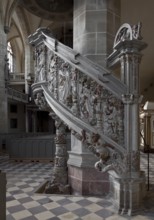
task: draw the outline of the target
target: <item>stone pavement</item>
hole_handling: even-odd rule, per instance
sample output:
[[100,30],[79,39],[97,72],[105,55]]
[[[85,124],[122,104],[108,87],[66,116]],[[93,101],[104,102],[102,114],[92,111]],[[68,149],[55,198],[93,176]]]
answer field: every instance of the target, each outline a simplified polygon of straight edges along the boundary
[[[7,173],[7,220],[21,220],[19,219],[28,220],[90,220],[124,220],[128,219],[139,220],[154,220],[154,158],[154,154],[150,154],[150,189],[147,196],[144,201],[144,205],[142,211],[137,215],[133,217],[123,216],[117,215],[111,202],[109,197],[104,197],[103,198],[97,197],[75,196],[51,195],[36,193],[34,192],[40,185],[42,183],[51,176],[53,167],[53,163],[22,163],[14,162],[9,160],[8,156],[0,156],[0,169]],[[147,166],[147,154],[141,153],[141,166],[146,172]]]

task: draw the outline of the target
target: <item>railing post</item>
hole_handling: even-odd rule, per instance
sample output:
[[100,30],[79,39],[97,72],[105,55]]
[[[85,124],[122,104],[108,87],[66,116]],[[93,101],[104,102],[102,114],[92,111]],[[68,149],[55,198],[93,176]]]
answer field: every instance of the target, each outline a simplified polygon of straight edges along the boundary
[[[137,210],[141,208],[142,197],[143,198],[145,194],[145,178],[144,174],[140,170],[140,140],[139,117],[139,107],[141,100],[139,78],[139,66],[142,56],[141,52],[147,45],[141,41],[140,31],[141,25],[139,22],[137,25],[131,26],[127,24],[122,25],[116,35],[114,43],[114,50],[108,59],[110,67],[120,62],[121,68],[121,80],[126,86],[126,93],[122,95],[122,101],[124,105],[124,148],[126,149],[126,153],[125,157],[127,166],[126,167],[126,172],[115,180],[112,175],[115,182],[119,179],[119,189],[115,189],[115,191],[118,191],[121,196],[121,202],[119,199],[119,210],[122,214],[126,213],[129,215],[133,215]],[[121,195],[123,192],[124,196]],[[114,186],[116,188],[115,183]]]

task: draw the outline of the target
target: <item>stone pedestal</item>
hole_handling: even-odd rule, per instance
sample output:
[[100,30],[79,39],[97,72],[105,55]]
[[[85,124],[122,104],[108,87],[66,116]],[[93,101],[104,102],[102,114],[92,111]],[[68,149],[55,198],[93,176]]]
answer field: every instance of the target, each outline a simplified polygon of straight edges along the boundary
[[120,177],[112,171],[109,172],[110,188],[110,194],[113,204],[118,211],[119,214],[127,214],[130,216],[134,215],[140,210],[141,210],[142,205],[142,201],[146,193],[145,190],[145,176],[143,172],[141,172],[139,177],[137,178],[130,178],[128,177],[124,178]]
[[71,185],[71,190],[72,194],[77,195],[87,195],[102,196],[108,194],[109,190],[108,174],[106,173],[104,174],[99,172],[95,170],[95,168],[82,167],[70,166],[69,164],[68,169],[69,185]]
[[6,220],[6,175],[5,173],[1,173],[1,170],[0,172],[0,219],[2,220]]
[[68,168],[68,174],[69,184],[71,187],[72,194],[81,195],[94,195],[101,196],[107,194],[109,191],[109,187],[108,174],[99,172],[94,168],[94,164],[98,161],[98,158],[93,155],[88,149],[86,149],[82,142],[77,139],[72,134],[71,141],[71,151],[67,152],[69,153]]

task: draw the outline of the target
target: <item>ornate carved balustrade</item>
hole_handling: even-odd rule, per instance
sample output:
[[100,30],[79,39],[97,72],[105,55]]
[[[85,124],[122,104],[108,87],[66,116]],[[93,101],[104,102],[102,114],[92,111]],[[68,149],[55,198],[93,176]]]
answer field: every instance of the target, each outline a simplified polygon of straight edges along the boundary
[[75,136],[86,143],[88,148],[100,157],[106,157],[105,162],[110,161],[109,158],[115,159],[119,165],[119,157],[122,161],[125,150],[124,141],[124,106],[122,102],[121,94],[125,94],[126,86],[119,81],[110,71],[99,66],[93,63],[84,57],[58,42],[53,38],[50,37],[46,30],[39,29],[37,32],[29,37],[30,43],[36,46],[35,49],[35,82],[32,87],[36,104],[41,106],[41,108],[51,108],[70,128]]
[[[108,60],[110,67],[121,62],[121,79],[116,78],[111,70],[102,67],[92,62],[88,59],[75,51],[65,46],[52,37],[48,29],[42,28],[38,29],[34,34],[29,37],[29,41],[35,48],[35,82],[32,86],[35,102],[41,108],[46,108],[49,112],[52,111],[71,129],[72,133],[90,149],[100,159],[95,165],[96,169],[103,171],[114,170],[118,176],[119,180],[113,187],[117,191],[114,196],[120,212],[127,212],[131,215],[133,211],[132,204],[134,199],[135,209],[139,206],[139,202],[132,193],[135,188],[132,178],[137,178],[138,184],[142,183],[139,165],[139,152],[138,131],[139,123],[138,121],[139,113],[138,109],[140,100],[139,87],[139,65],[141,58],[140,51],[145,48],[146,44],[141,41],[140,30],[140,24],[133,26],[133,27],[128,24],[124,24],[117,33],[114,44],[114,49]],[[115,188],[119,183],[119,189]],[[117,196],[122,192],[124,195]],[[130,198],[127,200],[127,196]]]

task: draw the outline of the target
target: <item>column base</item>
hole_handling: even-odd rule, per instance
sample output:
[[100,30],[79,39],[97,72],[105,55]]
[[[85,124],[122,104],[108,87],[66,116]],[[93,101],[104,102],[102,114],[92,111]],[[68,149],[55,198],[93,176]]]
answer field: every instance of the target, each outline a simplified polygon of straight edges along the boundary
[[68,151],[69,155],[69,158],[67,163],[68,167],[68,182],[71,187],[71,193],[77,195],[83,195],[102,196],[107,195],[109,191],[109,181],[108,174],[106,173],[102,173],[98,171],[94,168],[95,163],[98,161],[98,158],[85,147],[82,142],[77,139],[72,135],[71,138],[71,151]]
[[71,194],[71,190],[70,185],[63,185],[58,183],[50,182],[49,182],[45,188],[45,189],[44,193],[49,194],[60,194],[69,195]]
[[146,190],[145,183],[145,176],[143,172],[141,172],[139,177],[137,178],[126,178],[118,177],[113,171],[109,172],[110,186],[110,194],[113,204],[118,211],[118,213],[122,215],[126,214],[130,216],[132,216],[139,212],[142,208],[142,204],[143,198],[144,198],[146,193],[145,188]]
[[97,169],[90,167],[85,168],[77,167],[69,165],[68,168],[68,178],[69,184],[71,187],[71,193],[75,195],[83,195],[102,196],[107,195],[109,191],[109,187],[108,174],[106,173],[101,173],[95,170]]
[[69,184],[68,185],[68,181],[67,168],[65,167],[57,167],[55,166],[53,171],[53,175],[52,178],[47,184],[45,188],[45,189],[44,193],[49,194],[69,194],[70,196],[71,192],[71,188]]

